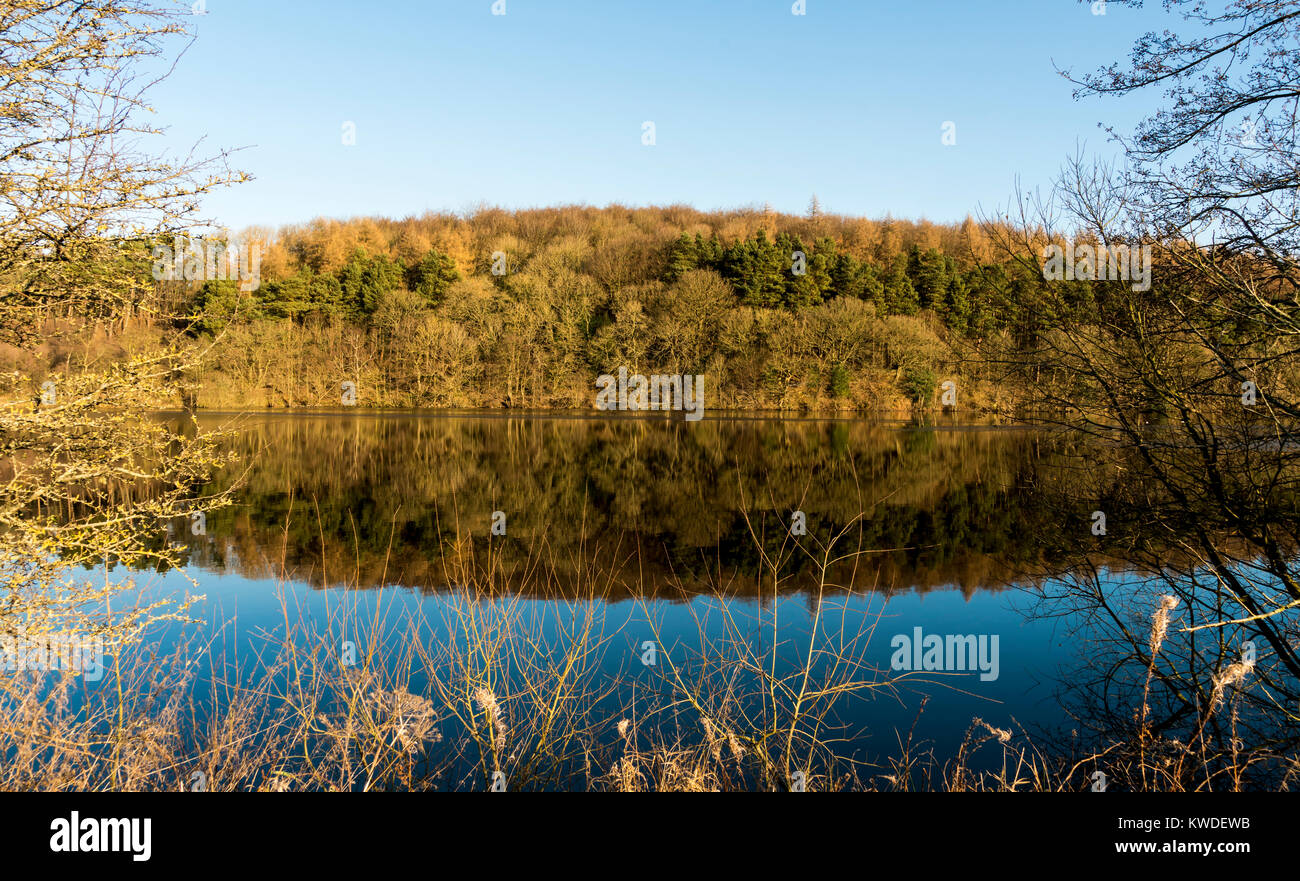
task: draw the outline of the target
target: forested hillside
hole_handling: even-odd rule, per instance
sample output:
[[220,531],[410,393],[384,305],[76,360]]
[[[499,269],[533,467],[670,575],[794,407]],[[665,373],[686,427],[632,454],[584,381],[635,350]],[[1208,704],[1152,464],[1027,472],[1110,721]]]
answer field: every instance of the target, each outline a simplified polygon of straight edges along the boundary
[[[1054,322],[1085,320],[1094,310],[1099,283],[1069,282],[1066,296],[1042,297],[1042,274],[998,253],[999,228],[968,219],[957,226],[823,214],[815,201],[803,217],[756,209],[708,213],[681,206],[641,208],[574,206],[516,211],[488,208],[399,220],[322,220],[283,229],[244,231],[244,260],[256,245],[260,261],[257,284],[204,279],[201,257],[196,279],[153,281],[152,243],[135,243],[123,259],[141,279],[136,315],[183,314],[189,319],[167,329],[210,351],[195,376],[192,402],[202,407],[337,406],[344,382],[354,382],[359,406],[591,408],[596,376],[625,367],[631,372],[704,375],[706,407],[820,412],[941,406],[938,390],[946,379],[957,383],[956,409],[1010,411],[1026,399],[996,382],[986,352],[1020,345]],[[74,356],[56,347],[48,368]],[[118,338],[118,346],[149,346],[147,339]]]

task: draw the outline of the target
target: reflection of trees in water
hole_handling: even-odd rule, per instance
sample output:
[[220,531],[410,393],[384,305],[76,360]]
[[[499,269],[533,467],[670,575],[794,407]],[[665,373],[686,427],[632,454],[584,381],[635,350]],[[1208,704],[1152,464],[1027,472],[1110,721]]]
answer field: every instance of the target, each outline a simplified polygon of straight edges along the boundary
[[[718,421],[692,425],[660,420],[410,418],[360,415],[344,417],[274,417],[252,424],[237,443],[251,467],[237,507],[211,517],[207,536],[192,542],[196,563],[254,574],[278,573],[282,560],[291,577],[319,585],[325,578],[371,586],[387,581],[433,590],[444,586],[447,555],[486,552],[491,511],[507,512],[508,536],[492,538],[492,554],[519,565],[540,560],[564,578],[595,556],[624,574],[615,590],[655,594],[670,580],[688,586],[721,579],[740,589],[787,537],[792,510],[804,511],[810,536],[828,536],[853,524],[844,546],[873,552],[837,574],[860,589],[923,589],[955,583],[967,590],[1006,585],[1020,572],[1056,555],[1056,548],[1039,540],[1051,526],[1033,496],[1063,438],[1025,432],[900,429],[843,422]],[[807,559],[796,554],[783,572],[792,588],[801,586]]]
[[[1069,491],[1039,495],[1043,508],[1060,510],[1059,523],[1074,525],[1050,533],[1055,540],[1067,542],[1079,563],[1040,580],[1029,614],[1059,619],[1062,630],[1080,646],[1081,665],[1060,671],[1060,698],[1074,721],[1073,736],[1052,738],[1062,756],[1081,760],[1074,783],[1099,770],[1118,786],[1148,789],[1223,789],[1277,781],[1300,770],[1293,756],[1300,738],[1300,669],[1295,656],[1300,630],[1285,577],[1296,552],[1292,468],[1275,462],[1267,495],[1249,488],[1248,467],[1240,463],[1230,471],[1243,482],[1234,487],[1222,479],[1216,487],[1198,479],[1196,465],[1181,466],[1186,483],[1171,481],[1171,449],[1156,451],[1161,472],[1155,477],[1143,463],[1149,452],[1114,446],[1091,448],[1087,457],[1058,459],[1057,469],[1077,476],[1062,483]],[[1085,512],[1094,506],[1109,511],[1107,557],[1101,558]],[[1242,520],[1250,498],[1260,509],[1251,516],[1269,538],[1263,541]],[[1254,453],[1244,448],[1223,453],[1219,463]]]
[[[1294,754],[1300,735],[1296,710],[1300,694],[1294,674],[1267,646],[1257,622],[1214,627],[1231,616],[1230,605],[1207,576],[1175,568],[1158,575],[1140,575],[1084,566],[1040,586],[1030,614],[1059,619],[1062,632],[1078,644],[1081,662],[1058,671],[1058,697],[1073,723],[1071,732],[1053,732],[1045,740],[1070,774],[1073,789],[1086,785],[1099,770],[1116,789],[1231,789],[1265,782],[1274,787],[1283,775],[1296,773]],[[1163,640],[1152,640],[1164,597],[1169,620]],[[1293,618],[1283,628],[1293,645],[1298,636]]]
[[[791,592],[817,580],[807,555],[789,552],[789,513],[804,510],[810,538],[825,539],[849,526],[837,549],[854,556],[828,578],[830,585],[889,590],[960,584],[966,589],[1036,583],[1033,615],[1059,617],[1087,663],[1063,672],[1059,694],[1074,727],[1038,743],[1071,788],[1085,788],[1098,770],[1116,787],[1185,788],[1241,785],[1286,773],[1300,691],[1292,657],[1297,638],[1294,617],[1278,615],[1217,627],[1285,601],[1257,544],[1233,532],[1224,518],[1146,476],[1141,451],[1063,432],[896,429],[863,424],[742,420],[688,426],[664,420],[416,418],[357,414],[345,417],[275,417],[255,423],[236,443],[251,466],[238,506],[211,516],[207,536],[190,540],[196,562],[255,575],[279,573],[316,585],[400,583],[434,591],[454,582],[563,594],[569,584],[606,583],[610,594],[678,598],[686,592],[753,592],[765,556],[782,560],[780,585]],[[1152,616],[1166,595],[1177,599],[1159,650],[1152,652]],[[508,511],[509,537],[486,540],[493,510]],[[1282,535],[1284,498],[1273,495],[1267,513],[1272,534]],[[1094,535],[1092,514],[1107,514],[1106,535]],[[465,564],[488,577],[448,578]],[[1247,641],[1255,645],[1254,666],[1241,665]]]
[[[1062,496],[1063,509],[1089,504],[1100,510],[1133,512],[1111,534],[1127,560],[1158,578],[1147,592],[1121,585],[1103,593],[1087,569],[1060,611],[1093,622],[1087,647],[1097,652],[1095,675],[1068,679],[1089,694],[1082,706],[1107,734],[1107,763],[1133,785],[1156,788],[1232,786],[1238,777],[1287,764],[1275,755],[1292,753],[1296,703],[1300,528],[1300,406],[1300,328],[1296,158],[1300,154],[1294,102],[1298,3],[1228,4],[1212,13],[1193,0],[1171,0],[1164,5],[1184,19],[1156,39],[1137,39],[1128,61],[1074,77],[1076,96],[1134,96],[1159,90],[1165,99],[1121,137],[1125,161],[1116,164],[1080,153],[1068,160],[1047,199],[1019,192],[991,231],[994,248],[1038,284],[1039,316],[1073,316],[1052,326],[1029,326],[984,354],[1005,369],[1002,384],[1036,389],[1038,410],[1072,431],[1108,442],[1107,454],[1079,464],[1079,487]],[[1065,240],[1144,248],[1144,283],[1133,285],[1111,273],[1093,280],[1082,312],[1075,292],[1043,276],[1044,243]],[[1169,624],[1166,655],[1144,638],[1142,615],[1111,610],[1152,609],[1156,593],[1166,594],[1180,620]],[[1234,133],[1242,110],[1269,138],[1244,141]],[[1136,676],[1153,690],[1127,728]],[[1242,687],[1214,710],[1231,680]]]

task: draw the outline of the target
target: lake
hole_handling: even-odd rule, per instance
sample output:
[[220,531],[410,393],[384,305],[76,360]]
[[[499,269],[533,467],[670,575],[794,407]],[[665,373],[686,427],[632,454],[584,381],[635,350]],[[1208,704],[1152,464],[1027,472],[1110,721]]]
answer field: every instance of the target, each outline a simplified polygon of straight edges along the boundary
[[[1084,563],[1135,629],[1145,629],[1155,600],[1146,575],[1090,527],[1094,501],[1113,480],[1082,439],[1028,427],[879,421],[709,417],[698,423],[634,416],[350,411],[339,413],[200,414],[201,428],[237,428],[228,441],[241,463],[203,491],[234,488],[234,505],[207,513],[201,528],[182,521],[167,525],[204,600],[193,608],[208,652],[235,669],[290,631],[305,627],[341,665],[397,664],[412,692],[429,687],[437,664],[491,687],[510,707],[512,727],[535,723],[535,680],[571,675],[577,709],[565,709],[600,742],[617,741],[623,719],[647,735],[681,742],[716,734],[682,717],[686,709],[745,722],[762,731],[796,730],[809,746],[849,760],[864,779],[884,773],[900,751],[928,751],[942,763],[976,731],[985,741],[1003,731],[1060,741],[1083,737],[1103,718],[1084,682],[1105,648],[1089,610],[1080,606],[1079,567]],[[152,575],[149,590],[192,590],[179,570]],[[1102,699],[1120,716],[1132,710],[1116,675]],[[972,767],[991,767],[1002,760],[996,743],[967,759]],[[1139,530],[1142,517],[1111,510],[1111,521]]]

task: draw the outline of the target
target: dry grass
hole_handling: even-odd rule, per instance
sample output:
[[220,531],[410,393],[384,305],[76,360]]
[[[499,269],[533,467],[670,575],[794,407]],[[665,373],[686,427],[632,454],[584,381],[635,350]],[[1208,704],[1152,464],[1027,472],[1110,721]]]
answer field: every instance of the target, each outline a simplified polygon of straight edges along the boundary
[[[645,623],[659,648],[656,667],[610,671],[611,652],[623,652],[627,634],[609,633],[601,570],[590,567],[588,599],[534,603],[501,589],[519,573],[503,571],[490,543],[465,538],[447,580],[463,587],[435,607],[401,608],[390,591],[330,590],[324,616],[296,605],[295,594],[280,584],[282,622],[249,641],[230,640],[223,630],[201,639],[192,629],[163,656],[142,645],[121,654],[98,683],[65,674],[0,674],[0,790],[489,790],[718,791],[832,790],[1059,791],[1089,789],[1094,771],[1103,768],[1111,784],[1147,791],[1231,787],[1259,757],[1244,747],[1232,756],[1211,756],[1203,731],[1214,714],[1235,715],[1235,693],[1248,679],[1249,665],[1231,666],[1216,676],[1195,737],[1185,744],[1150,730],[1145,704],[1135,710],[1137,735],[1080,758],[1049,754],[1025,735],[974,720],[955,756],[940,758],[907,731],[884,764],[867,765],[848,748],[848,734],[835,723],[837,705],[876,690],[893,691],[902,677],[864,663],[874,625],[852,634],[826,630],[822,610],[840,595],[824,576],[843,555],[832,550],[843,535],[825,545],[792,543],[765,559],[775,594],[784,553],[814,554],[823,576],[799,664],[778,664],[773,653],[778,622],[775,610],[763,621],[773,638],[754,641],[717,584],[712,623],[698,619],[699,646],[668,645],[648,603]],[[1175,607],[1162,602],[1152,621],[1150,671],[1154,670]],[[1197,783],[1211,763],[1224,769]]]

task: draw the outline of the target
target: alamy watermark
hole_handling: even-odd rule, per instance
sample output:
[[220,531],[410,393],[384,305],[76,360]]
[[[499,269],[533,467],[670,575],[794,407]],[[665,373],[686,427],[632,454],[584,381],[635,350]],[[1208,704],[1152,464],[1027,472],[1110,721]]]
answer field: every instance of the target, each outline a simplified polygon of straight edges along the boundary
[[702,418],[704,407],[704,377],[700,375],[653,375],[649,377],[639,374],[628,375],[627,368],[621,366],[617,375],[603,374],[597,378],[596,409],[606,411],[613,410],[650,411],[684,410],[686,421],[697,421]]
[[130,853],[134,862],[148,862],[151,856],[151,818],[109,818],[81,817],[78,811],[72,811],[68,818],[55,818],[50,824],[51,835],[49,846],[51,851],[57,853],[97,852]]
[[919,626],[914,628],[912,634],[897,634],[890,640],[890,647],[896,650],[891,657],[891,669],[895,671],[979,671],[981,681],[996,681],[999,675],[999,635],[924,634]]
[[36,672],[59,671],[81,673],[89,681],[98,681],[104,674],[106,652],[105,645],[101,640],[85,638],[75,634],[52,633],[31,637],[0,636],[0,670],[7,672]]
[[211,237],[193,239],[179,236],[169,243],[156,243],[152,252],[153,259],[152,276],[157,281],[239,281],[240,290],[250,292],[260,288],[261,245],[257,242],[243,243],[236,240]]
[[1064,245],[1053,244],[1044,248],[1043,278],[1049,281],[1131,281],[1133,291],[1150,291],[1152,280],[1152,253],[1150,244],[1138,246],[1077,244],[1069,242]]

